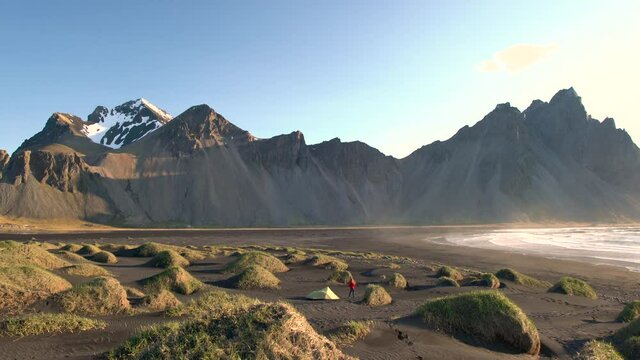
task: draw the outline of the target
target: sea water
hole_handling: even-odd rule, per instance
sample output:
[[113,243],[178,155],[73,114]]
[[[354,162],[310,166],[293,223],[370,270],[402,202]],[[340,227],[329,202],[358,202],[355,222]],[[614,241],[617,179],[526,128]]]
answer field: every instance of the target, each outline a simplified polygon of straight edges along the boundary
[[445,237],[446,241],[454,244],[475,247],[499,249],[513,251],[520,253],[541,255],[546,257],[572,259],[597,264],[605,264],[623,266],[634,271],[640,271],[640,227],[575,227],[571,228],[543,228],[521,229],[499,229],[478,233],[449,235]]

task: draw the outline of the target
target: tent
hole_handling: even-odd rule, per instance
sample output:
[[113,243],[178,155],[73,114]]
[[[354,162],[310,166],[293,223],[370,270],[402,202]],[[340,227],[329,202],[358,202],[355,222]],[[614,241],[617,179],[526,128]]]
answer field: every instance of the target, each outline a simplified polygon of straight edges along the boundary
[[318,300],[339,300],[339,298],[329,287],[325,287],[325,288],[318,290],[312,292],[307,295],[307,299]]

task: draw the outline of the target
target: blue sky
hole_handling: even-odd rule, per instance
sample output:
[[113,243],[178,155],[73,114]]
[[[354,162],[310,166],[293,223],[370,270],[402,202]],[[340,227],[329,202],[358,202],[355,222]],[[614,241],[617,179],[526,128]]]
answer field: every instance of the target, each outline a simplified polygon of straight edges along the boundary
[[41,129],[51,112],[62,111],[85,117],[97,105],[113,106],[143,96],[176,116],[191,105],[206,103],[239,126],[262,138],[301,129],[310,144],[339,137],[344,141],[361,140],[392,156],[403,157],[420,146],[452,136],[460,127],[477,122],[498,103],[509,101],[523,110],[534,98],[549,99],[558,89],[574,86],[583,98],[588,111],[597,118],[612,116],[638,140],[640,125],[635,108],[640,58],[637,40],[640,33],[638,2],[572,1],[276,1],[23,1],[1,1],[0,7],[0,147],[13,151],[22,141]]

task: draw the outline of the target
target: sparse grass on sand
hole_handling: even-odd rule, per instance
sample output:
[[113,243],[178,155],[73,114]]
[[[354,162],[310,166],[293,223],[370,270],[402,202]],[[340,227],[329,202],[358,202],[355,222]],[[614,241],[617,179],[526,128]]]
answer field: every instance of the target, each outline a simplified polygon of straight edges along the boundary
[[78,264],[67,267],[60,270],[61,273],[68,275],[84,277],[90,278],[104,276],[112,276],[110,272],[103,268],[99,266],[92,264],[87,263],[83,264]]
[[7,313],[16,313],[39,301],[57,293],[70,289],[71,285],[68,281],[48,271],[36,266],[13,266],[13,267],[0,267],[0,311]]
[[597,299],[597,294],[593,288],[583,280],[578,279],[570,277],[563,277],[560,281],[553,285],[548,291],[558,293],[575,296],[581,296],[592,299]]
[[62,268],[70,265],[70,263],[65,261],[44,249],[36,245],[31,244],[25,245],[18,243],[12,242],[0,247],[0,266],[34,265],[46,269],[50,270]]
[[149,266],[163,268],[167,268],[175,266],[182,267],[187,267],[191,264],[188,260],[173,250],[163,250],[153,257],[146,265]]
[[170,267],[158,274],[146,279],[141,280],[141,284],[146,288],[148,292],[158,291],[164,289],[177,292],[181,294],[188,295],[200,290],[205,285],[181,267]]
[[64,251],[56,251],[55,254],[60,258],[65,261],[76,264],[84,263],[88,263],[89,261],[85,258],[82,256],[70,251],[66,251],[62,250]]
[[404,289],[406,288],[408,284],[405,278],[402,274],[398,273],[394,273],[387,282],[388,285],[397,288]]
[[444,265],[446,266],[442,266],[437,270],[436,275],[438,277],[447,277],[452,279],[456,281],[461,281],[463,278],[463,274],[454,268],[449,266]]
[[258,265],[273,273],[285,272],[289,270],[285,264],[273,255],[259,251],[251,251],[239,255],[236,259],[225,267],[224,272],[231,272],[236,273],[241,271],[252,265]]
[[105,251],[99,251],[99,252],[89,257],[89,259],[95,262],[107,264],[114,264],[118,262],[118,261],[117,257],[113,254],[109,252]]
[[515,270],[507,268],[505,268],[497,271],[495,274],[500,280],[510,281],[517,284],[529,287],[549,288],[552,284],[548,282],[539,280],[521,273]]
[[623,355],[628,359],[640,359],[640,319],[636,319],[621,329],[616,332],[613,337],[614,340],[618,346],[618,348]]
[[476,277],[472,278],[467,283],[472,286],[487,287],[491,288],[496,289],[500,287],[500,282],[498,278],[494,275],[490,273],[483,273]]
[[365,290],[364,301],[365,304],[373,307],[380,306],[388,305],[392,302],[392,298],[386,290],[382,286],[373,284],[368,284]]
[[126,291],[116,279],[109,277],[97,277],[85,283],[74,286],[72,289],[56,295],[56,302],[64,311],[74,313],[92,315],[106,315],[122,313],[128,313],[131,307],[127,299]]
[[181,323],[176,322],[150,327],[138,333],[118,348],[107,354],[107,359],[167,359],[171,358],[196,359],[324,359],[346,360],[352,358],[342,353],[331,341],[316,332],[309,324],[291,305],[284,303],[259,303],[248,308],[235,311],[231,314],[220,313]]
[[327,281],[335,283],[346,284],[353,278],[351,273],[347,270],[336,270],[332,272],[332,274],[328,277]]
[[150,311],[163,311],[180,306],[182,303],[176,298],[174,294],[167,290],[162,289],[162,290],[144,296],[141,302],[141,306],[145,308]]
[[233,277],[229,280],[232,287],[238,289],[279,289],[280,280],[273,274],[266,269],[258,265],[252,265],[247,267],[239,274]]
[[95,329],[104,329],[107,324],[103,321],[86,318],[71,314],[59,314],[39,313],[5,319],[0,321],[0,336],[13,337],[22,337],[43,334],[68,333],[73,333]]
[[627,304],[618,316],[616,321],[623,322],[630,322],[640,318],[640,300],[636,300]]
[[145,257],[154,257],[159,253],[166,250],[173,250],[191,262],[201,260],[207,257],[205,253],[201,251],[179,246],[155,243],[151,242],[152,243],[146,243],[136,248],[130,249],[125,249],[117,253],[117,255],[122,256]]
[[485,291],[477,291],[456,295],[438,298],[428,301],[417,309],[416,314],[430,326],[452,334],[463,332],[476,339],[490,343],[503,342],[516,350],[536,356],[540,350],[540,341],[538,332],[534,324],[519,307],[512,302],[503,294],[498,291],[487,290]]
[[102,251],[100,248],[95,245],[89,244],[85,244],[76,252],[79,254],[85,256],[91,256],[98,253]]
[[191,300],[167,311],[166,315],[172,317],[181,317],[186,316],[190,318],[198,319],[209,316],[214,316],[231,315],[238,311],[243,311],[261,302],[256,299],[239,294],[231,294],[225,291],[211,289],[205,291],[197,298]]
[[436,286],[441,287],[460,287],[459,283],[455,280],[449,277],[443,276],[441,278],[440,276],[436,282]]
[[614,346],[609,343],[597,340],[593,340],[586,343],[580,352],[576,357],[576,360],[625,360],[616,349]]
[[347,270],[349,266],[346,262],[335,257],[327,255],[319,254],[315,254],[307,261],[310,265],[332,270]]
[[349,320],[330,333],[329,339],[341,347],[348,346],[366,337],[370,332],[374,324],[374,322],[370,320],[363,320],[359,321],[353,320]]

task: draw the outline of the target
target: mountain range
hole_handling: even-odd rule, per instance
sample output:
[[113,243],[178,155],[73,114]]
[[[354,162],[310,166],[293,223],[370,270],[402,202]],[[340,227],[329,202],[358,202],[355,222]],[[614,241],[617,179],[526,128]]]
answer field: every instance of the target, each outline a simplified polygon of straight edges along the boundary
[[599,121],[588,115],[577,93],[572,88],[559,91],[549,102],[536,100],[523,112],[507,103],[501,104],[474,125],[461,128],[452,138],[427,145],[399,160],[361,142],[341,142],[338,138],[309,146],[299,131],[262,140],[230,122],[207,105],[194,106],[175,117],[142,98],[111,108],[99,105],[86,119],[67,113],[53,113],[41,131],[25,141],[12,155],[0,150],[0,213],[10,217],[80,219],[100,223],[131,226],[266,226],[412,224],[463,224],[509,222],[635,222],[640,220],[640,150],[625,131],[617,128],[612,118]]

